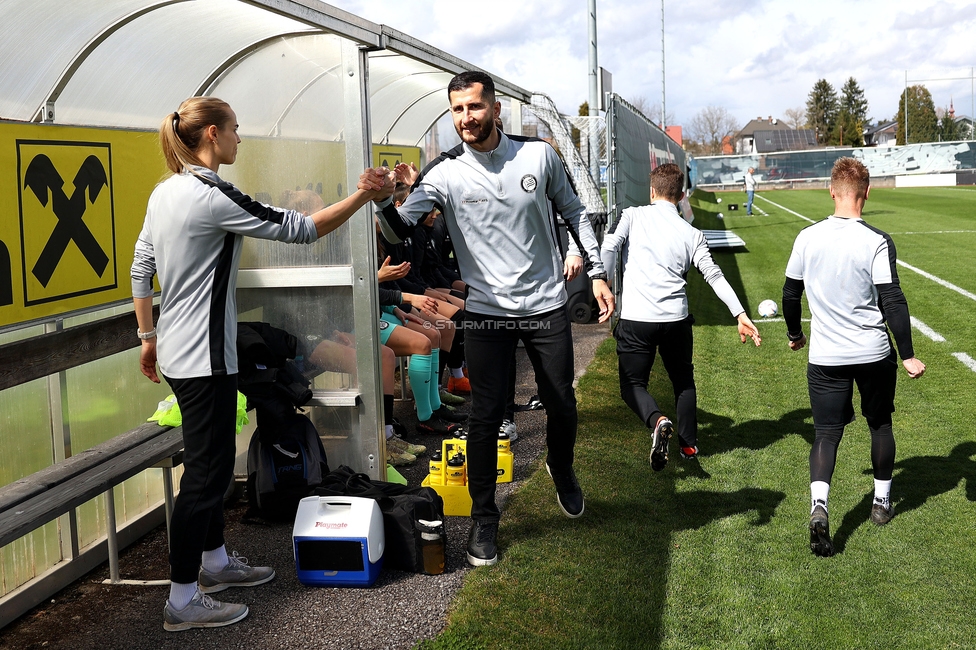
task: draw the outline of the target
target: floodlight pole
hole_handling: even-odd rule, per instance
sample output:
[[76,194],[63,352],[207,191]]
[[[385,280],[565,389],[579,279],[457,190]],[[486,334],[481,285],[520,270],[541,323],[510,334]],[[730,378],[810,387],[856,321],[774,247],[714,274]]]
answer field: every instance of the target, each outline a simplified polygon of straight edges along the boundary
[[[597,33],[596,0],[589,0],[589,108],[588,112],[590,117],[598,117],[600,103],[598,78],[599,72],[597,50]],[[589,155],[590,171],[594,182],[599,186],[600,178],[600,168],[599,141],[595,121],[591,120],[589,124]]]
[[662,64],[662,102],[661,125],[662,130],[665,130],[667,125],[666,112],[666,99],[665,76],[665,30],[664,26],[665,10],[665,0],[661,0],[661,42]]

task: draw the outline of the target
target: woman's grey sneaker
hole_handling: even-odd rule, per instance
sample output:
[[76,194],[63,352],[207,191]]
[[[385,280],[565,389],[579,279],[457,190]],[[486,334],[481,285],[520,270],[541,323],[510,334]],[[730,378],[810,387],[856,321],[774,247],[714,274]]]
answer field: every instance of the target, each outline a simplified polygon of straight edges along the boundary
[[811,552],[818,556],[825,557],[831,557],[834,553],[834,548],[830,538],[828,517],[827,510],[822,505],[816,505],[810,516],[809,528],[810,536],[810,544]]
[[515,442],[517,439],[517,428],[515,423],[511,420],[505,419],[500,426],[499,433],[508,435],[510,442]]
[[472,521],[467,548],[467,562],[473,566],[479,566],[494,565],[497,561],[497,538],[498,522],[481,523]]
[[198,581],[200,591],[204,593],[216,593],[231,587],[251,587],[270,582],[275,576],[274,568],[267,567],[249,567],[247,558],[239,556],[236,550],[228,559],[228,564],[220,572],[210,572],[201,567],[199,574]]
[[578,518],[584,513],[584,497],[575,475],[574,471],[571,466],[567,471],[554,471],[547,462],[546,468],[554,482],[557,494],[557,503],[567,517]]
[[164,630],[170,632],[182,631],[197,628],[209,628],[226,626],[238,622],[246,617],[249,612],[247,605],[220,602],[202,593],[198,590],[188,605],[181,610],[174,610],[168,600],[164,608]]
[[651,466],[654,471],[662,471],[668,462],[668,447],[670,439],[674,432],[673,423],[667,418],[662,418],[658,422],[654,429],[652,437],[652,450],[650,456],[650,462]]
[[875,501],[872,506],[870,518],[872,522],[879,526],[887,524],[893,518],[893,506],[890,502],[886,505]]

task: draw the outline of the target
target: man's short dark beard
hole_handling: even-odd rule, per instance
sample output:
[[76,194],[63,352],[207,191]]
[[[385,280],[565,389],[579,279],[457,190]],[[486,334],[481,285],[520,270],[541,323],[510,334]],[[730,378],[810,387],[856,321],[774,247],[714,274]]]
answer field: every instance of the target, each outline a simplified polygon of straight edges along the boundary
[[[478,137],[472,142],[467,142],[467,144],[480,144],[490,138],[495,128],[493,121],[492,122],[487,129],[479,122],[479,127],[482,127]],[[462,129],[458,128],[458,134],[463,142]]]

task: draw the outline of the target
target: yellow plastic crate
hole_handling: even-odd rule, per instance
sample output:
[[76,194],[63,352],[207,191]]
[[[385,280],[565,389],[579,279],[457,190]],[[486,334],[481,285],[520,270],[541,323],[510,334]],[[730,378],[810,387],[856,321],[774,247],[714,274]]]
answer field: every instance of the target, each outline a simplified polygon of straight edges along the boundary
[[459,486],[437,485],[431,485],[429,475],[422,481],[422,486],[433,488],[441,497],[444,503],[444,514],[452,516],[470,516],[472,504],[467,485]]
[[[444,515],[465,516],[470,516],[471,508],[471,500],[467,485],[441,485],[431,484],[430,474],[422,482],[422,486],[431,487],[444,499]],[[511,452],[499,452],[496,483],[506,483],[513,481],[513,463],[514,457]],[[446,461],[455,450],[465,451],[465,441],[457,439],[444,439],[442,443],[442,455],[446,467]]]

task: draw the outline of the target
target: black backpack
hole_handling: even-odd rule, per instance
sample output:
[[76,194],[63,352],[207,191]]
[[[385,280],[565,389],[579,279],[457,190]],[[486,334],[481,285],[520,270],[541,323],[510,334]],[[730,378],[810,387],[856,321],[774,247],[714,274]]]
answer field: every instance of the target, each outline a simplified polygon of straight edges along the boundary
[[297,339],[286,331],[262,322],[239,322],[238,326],[237,347],[239,365],[238,388],[248,399],[249,407],[255,410],[258,427],[264,443],[275,443],[279,427],[283,426],[295,411],[295,407],[303,406],[312,398],[310,383],[292,360],[297,354]]
[[271,441],[261,435],[260,427],[254,432],[249,445],[247,460],[248,477],[246,490],[250,506],[246,518],[250,519],[257,516],[268,521],[293,521],[301,499],[311,495],[329,473],[327,457],[317,430],[306,415],[298,413],[293,413],[278,424],[276,434]]

